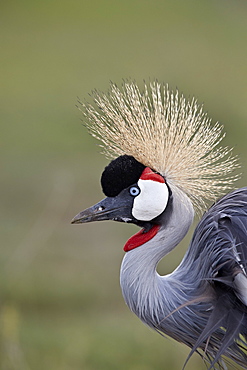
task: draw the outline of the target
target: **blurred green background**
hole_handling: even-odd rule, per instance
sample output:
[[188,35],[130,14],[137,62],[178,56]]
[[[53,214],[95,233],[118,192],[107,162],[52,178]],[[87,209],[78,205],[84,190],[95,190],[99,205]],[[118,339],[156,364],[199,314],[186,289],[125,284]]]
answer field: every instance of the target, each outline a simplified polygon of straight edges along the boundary
[[[77,96],[85,100],[92,89],[107,90],[110,80],[120,84],[123,78],[133,78],[140,84],[145,80],[156,78],[183,92],[187,96],[196,96],[214,120],[224,124],[227,135],[225,143],[234,147],[241,160],[243,175],[238,187],[247,183],[246,139],[247,133],[247,2],[235,0],[153,0],[59,1],[51,0],[21,1],[1,1],[0,9],[1,49],[1,201],[0,306],[0,368],[6,370],[19,369],[100,370],[123,369],[138,370],[181,369],[188,353],[187,348],[168,339],[164,339],[144,326],[125,306],[119,287],[119,268],[123,254],[122,247],[128,237],[136,231],[135,227],[110,222],[77,226],[70,225],[70,221],[75,214],[102,198],[99,180],[103,168],[107,163],[96,144],[82,125],[80,112],[75,108]],[[161,273],[169,273],[179,263],[189,241],[191,232],[183,244],[158,266]],[[195,355],[186,368],[196,370],[205,368],[202,361]]]

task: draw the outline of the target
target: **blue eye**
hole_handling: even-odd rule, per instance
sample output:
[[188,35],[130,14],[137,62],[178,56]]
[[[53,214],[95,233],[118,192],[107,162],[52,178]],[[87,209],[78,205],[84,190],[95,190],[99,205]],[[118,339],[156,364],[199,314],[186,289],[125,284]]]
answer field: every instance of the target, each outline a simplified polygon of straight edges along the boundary
[[139,187],[135,186],[134,186],[130,188],[129,191],[130,195],[134,197],[137,197],[135,196],[139,195],[140,191]]

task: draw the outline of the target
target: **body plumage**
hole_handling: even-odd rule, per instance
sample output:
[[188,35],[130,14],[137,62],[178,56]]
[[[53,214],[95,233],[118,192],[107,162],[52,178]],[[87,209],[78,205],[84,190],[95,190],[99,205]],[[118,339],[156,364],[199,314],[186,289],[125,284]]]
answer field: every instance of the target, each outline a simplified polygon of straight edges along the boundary
[[124,299],[131,310],[144,322],[157,331],[189,346],[192,354],[196,351],[208,362],[209,369],[225,367],[222,355],[247,369],[247,357],[245,351],[247,332],[247,188],[236,190],[224,196],[205,212],[195,231],[189,247],[180,265],[170,275],[160,276],[156,270],[158,262],[183,239],[192,223],[195,209],[202,209],[207,199],[212,200],[232,186],[237,177],[230,174],[237,168],[237,159],[231,155],[231,149],[217,147],[222,138],[222,127],[217,124],[213,126],[203,111],[194,100],[187,102],[184,97],[170,92],[166,86],[162,87],[156,82],[152,84],[149,91],[146,85],[142,94],[134,83],[126,83],[122,91],[113,85],[109,96],[95,93],[95,101],[100,111],[88,104],[83,104],[88,127],[91,133],[102,141],[108,154],[119,155],[104,170],[101,181],[103,191],[107,197],[92,207],[78,214],[71,222],[78,223],[109,219],[133,223],[143,228],[140,232],[129,239],[124,248],[126,252],[121,266],[120,281]]

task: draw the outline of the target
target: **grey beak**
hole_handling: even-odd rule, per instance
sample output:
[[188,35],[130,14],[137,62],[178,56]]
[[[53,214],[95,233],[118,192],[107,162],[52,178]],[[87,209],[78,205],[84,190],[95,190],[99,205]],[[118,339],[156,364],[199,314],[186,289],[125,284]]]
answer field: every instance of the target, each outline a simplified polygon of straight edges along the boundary
[[107,197],[91,207],[84,210],[78,214],[72,219],[71,224],[78,224],[96,221],[109,220],[124,222],[130,222],[134,219],[131,213],[133,199],[127,200],[123,193],[115,197]]
[[104,200],[86,209],[79,213],[72,219],[71,223],[73,224],[77,224],[90,222],[103,220],[107,220],[109,219],[109,215],[111,214],[113,210],[111,209],[106,209],[104,205],[101,204],[106,203],[104,198]]

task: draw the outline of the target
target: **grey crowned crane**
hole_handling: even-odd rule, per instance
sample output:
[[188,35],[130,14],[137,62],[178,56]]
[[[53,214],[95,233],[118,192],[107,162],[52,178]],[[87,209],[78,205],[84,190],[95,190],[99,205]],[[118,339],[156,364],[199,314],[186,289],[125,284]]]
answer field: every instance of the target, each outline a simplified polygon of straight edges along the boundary
[[[233,174],[239,164],[231,149],[219,145],[224,136],[221,124],[213,124],[196,100],[188,100],[177,92],[169,91],[169,87],[156,82],[145,84],[142,92],[133,81],[126,81],[120,89],[113,83],[108,94],[93,92],[94,104],[80,103],[89,132],[102,142],[105,154],[113,159],[102,173],[101,184],[106,198],[75,216],[73,224],[104,220],[111,220],[135,224],[142,229],[127,241],[124,247],[125,255],[122,262],[120,279],[123,296],[130,309],[145,323],[155,330],[189,346],[191,350],[186,363],[194,352],[199,353],[206,362],[209,369],[226,369],[227,362],[237,364],[247,369],[246,341],[247,333],[247,187],[227,193],[238,176]],[[205,210],[207,200],[216,202],[203,215],[195,230],[192,240],[182,261],[172,273],[161,277],[157,272],[157,264],[183,239],[192,223],[195,210],[200,212]]]

